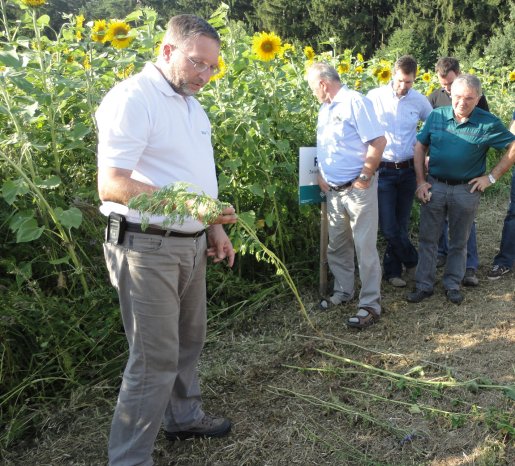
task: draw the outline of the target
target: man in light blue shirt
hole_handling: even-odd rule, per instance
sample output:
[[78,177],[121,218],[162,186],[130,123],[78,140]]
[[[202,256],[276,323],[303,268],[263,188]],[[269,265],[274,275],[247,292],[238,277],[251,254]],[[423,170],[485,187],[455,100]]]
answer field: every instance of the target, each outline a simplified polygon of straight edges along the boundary
[[416,77],[417,63],[413,57],[407,55],[399,58],[394,65],[393,81],[382,87],[371,90],[366,96],[372,101],[379,121],[385,132],[387,143],[378,172],[379,226],[387,244],[383,260],[384,277],[392,286],[405,287],[407,282],[402,278],[403,265],[409,275],[413,274],[418,260],[417,250],[410,241],[408,227],[416,186],[416,178],[413,166],[413,157],[418,121],[425,121],[432,109],[426,97],[412,88]]
[[357,314],[347,320],[347,325],[356,328],[366,328],[378,320],[381,312],[380,297],[381,269],[376,246],[378,224],[377,181],[375,173],[386,143],[384,132],[378,122],[371,102],[364,96],[342,85],[337,71],[330,65],[320,62],[312,65],[308,72],[308,84],[321,104],[317,127],[317,155],[320,167],[319,185],[326,194],[329,225],[328,264],[335,279],[333,295],[328,299],[324,299],[319,303],[322,309],[352,300],[354,292],[354,248],[357,256],[361,285]]

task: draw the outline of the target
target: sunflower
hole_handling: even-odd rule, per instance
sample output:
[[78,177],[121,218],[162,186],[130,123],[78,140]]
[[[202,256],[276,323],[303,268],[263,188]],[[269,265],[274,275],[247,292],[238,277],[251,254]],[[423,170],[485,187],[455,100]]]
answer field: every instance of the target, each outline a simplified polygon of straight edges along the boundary
[[382,83],[388,83],[391,77],[391,73],[390,68],[382,68],[379,72],[377,76],[379,81]]
[[111,20],[108,26],[107,31],[105,35],[105,41],[110,41],[114,48],[120,49],[127,48],[133,40],[133,37],[128,36],[131,29],[129,25],[122,21],[118,20]]
[[227,69],[227,67],[224,60],[223,60],[222,56],[218,56],[218,65],[219,71],[218,73],[211,76],[210,81],[215,81],[222,78],[225,74]]
[[348,73],[348,72],[350,68],[350,64],[347,62],[342,62],[338,65],[337,70],[339,74],[343,74]]
[[282,59],[287,59],[287,58],[292,56],[295,51],[295,47],[292,44],[288,43],[284,43],[279,52],[279,57]]
[[106,39],[107,25],[105,20],[96,20],[93,25],[91,29],[92,33],[91,32],[91,37],[93,41],[101,43],[105,42]]
[[309,61],[313,61],[316,55],[314,49],[310,46],[306,46],[303,51],[304,53],[304,54],[308,60]]
[[42,6],[46,4],[46,0],[22,0],[22,3],[28,6],[33,7],[38,7]]
[[363,66],[359,65],[355,67],[355,72],[358,73],[363,73]]
[[281,40],[279,36],[272,32],[270,33],[262,32],[255,35],[253,39],[252,49],[254,53],[260,60],[265,61],[272,61],[279,52],[281,48]]
[[514,82],[515,80],[515,70],[509,73],[509,80],[510,82]]
[[357,60],[362,63],[364,62],[364,58],[362,54],[361,53],[357,53]]
[[354,84],[354,86],[355,90],[359,90],[361,87],[362,83],[361,79],[357,79]]
[[82,30],[85,17],[83,15],[80,15],[76,16],[76,29],[75,36],[77,40],[81,40],[82,38]]
[[421,77],[424,82],[429,82],[431,81],[431,77],[430,73],[426,72],[421,76],[423,77]]

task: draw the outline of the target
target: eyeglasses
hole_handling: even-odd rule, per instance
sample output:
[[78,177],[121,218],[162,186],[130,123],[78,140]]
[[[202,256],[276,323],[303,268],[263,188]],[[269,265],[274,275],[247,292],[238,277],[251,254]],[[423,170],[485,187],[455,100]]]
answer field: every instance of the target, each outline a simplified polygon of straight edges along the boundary
[[220,68],[217,66],[213,66],[206,64],[207,63],[197,61],[191,58],[184,52],[180,49],[177,46],[177,50],[179,50],[188,60],[193,66],[196,71],[200,73],[202,73],[209,69],[209,70],[212,75],[216,75],[220,72]]

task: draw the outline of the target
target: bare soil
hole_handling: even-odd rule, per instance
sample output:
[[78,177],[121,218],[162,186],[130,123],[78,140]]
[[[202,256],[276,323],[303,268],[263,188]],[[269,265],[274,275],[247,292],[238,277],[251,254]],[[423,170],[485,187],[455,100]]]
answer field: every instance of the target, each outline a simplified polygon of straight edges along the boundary
[[[356,302],[324,312],[316,310],[318,283],[301,294],[316,331],[301,317],[294,299],[262,309],[258,314],[246,315],[230,329],[225,330],[206,346],[200,365],[206,411],[229,416],[234,423],[231,435],[222,439],[168,442],[161,433],[157,440],[154,455],[155,465],[215,466],[344,465],[515,465],[514,428],[515,408],[502,386],[515,386],[515,305],[515,274],[510,274],[497,281],[489,281],[485,276],[498,247],[507,203],[506,196],[484,198],[477,218],[481,265],[479,270],[480,284],[477,288],[464,288],[465,300],[459,307],[447,302],[440,283],[433,297],[419,304],[409,304],[403,299],[408,289],[397,289],[383,283],[383,317],[377,325],[360,332],[347,330],[343,322],[355,312]],[[35,437],[13,447],[4,458],[4,465],[102,465],[107,463],[106,446],[112,411],[116,398],[117,386],[100,386],[76,392],[67,403],[49,414]],[[403,380],[390,373],[409,374],[412,379]]]

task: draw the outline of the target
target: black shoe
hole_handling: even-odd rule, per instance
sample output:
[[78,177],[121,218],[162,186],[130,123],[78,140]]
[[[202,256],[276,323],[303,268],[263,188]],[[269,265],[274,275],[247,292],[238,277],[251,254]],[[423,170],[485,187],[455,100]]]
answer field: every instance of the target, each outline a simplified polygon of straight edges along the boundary
[[413,292],[409,293],[406,297],[406,300],[411,303],[418,303],[432,296],[433,292],[434,291],[430,291],[418,290],[418,289]]
[[456,290],[452,289],[454,290],[447,290],[446,292],[446,296],[449,301],[457,305],[461,304],[464,298],[460,291]]
[[191,438],[223,437],[231,431],[232,423],[228,419],[221,417],[216,417],[205,414],[203,418],[195,425],[185,430],[179,431],[166,431],[164,432],[166,439],[173,441],[174,440],[185,440]]
[[438,255],[436,264],[437,268],[441,268],[441,267],[445,266],[447,257],[446,255]]
[[475,270],[472,268],[467,268],[464,277],[462,281],[463,285],[466,286],[474,287],[479,285],[479,280],[476,275]]

